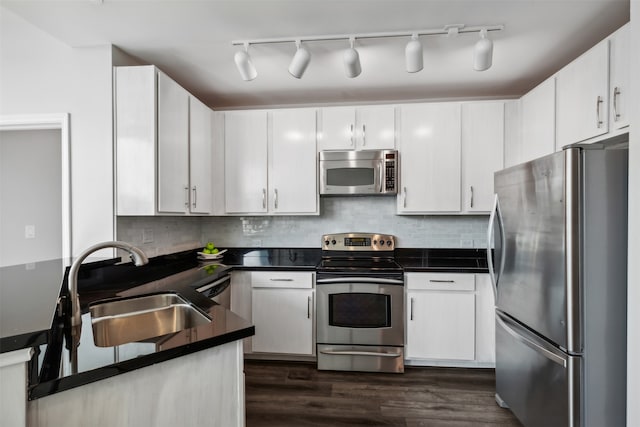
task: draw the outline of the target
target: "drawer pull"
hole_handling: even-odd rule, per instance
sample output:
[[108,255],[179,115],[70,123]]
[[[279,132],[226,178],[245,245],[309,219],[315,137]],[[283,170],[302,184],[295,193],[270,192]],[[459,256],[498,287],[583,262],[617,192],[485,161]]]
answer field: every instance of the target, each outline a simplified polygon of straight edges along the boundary
[[433,279],[428,280],[432,283],[455,283],[455,281],[453,280],[445,280]]
[[288,278],[271,278],[268,280],[276,282],[290,282],[294,281],[294,279]]

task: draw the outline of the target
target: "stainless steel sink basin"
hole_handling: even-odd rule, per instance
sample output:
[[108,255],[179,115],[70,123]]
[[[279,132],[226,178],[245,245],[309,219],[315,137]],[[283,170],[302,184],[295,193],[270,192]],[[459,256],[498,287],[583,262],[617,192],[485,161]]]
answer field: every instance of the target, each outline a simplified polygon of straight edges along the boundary
[[186,329],[206,324],[211,322],[210,318],[179,295],[174,293],[162,293],[107,301],[90,305],[90,310],[94,341],[97,346],[106,347],[121,345],[127,343],[147,340]]

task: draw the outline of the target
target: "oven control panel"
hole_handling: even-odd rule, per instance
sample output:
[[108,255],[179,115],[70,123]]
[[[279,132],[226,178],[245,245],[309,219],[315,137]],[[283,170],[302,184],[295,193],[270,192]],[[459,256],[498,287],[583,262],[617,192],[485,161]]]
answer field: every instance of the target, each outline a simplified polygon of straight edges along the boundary
[[395,248],[395,236],[383,234],[361,233],[339,233],[337,234],[328,234],[323,236],[322,241],[322,250],[351,251],[393,251]]

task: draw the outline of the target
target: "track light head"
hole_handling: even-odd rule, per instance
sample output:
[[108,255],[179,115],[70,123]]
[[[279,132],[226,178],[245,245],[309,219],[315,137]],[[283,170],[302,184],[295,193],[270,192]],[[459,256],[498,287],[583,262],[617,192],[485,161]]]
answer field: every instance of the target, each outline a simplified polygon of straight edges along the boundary
[[345,67],[345,73],[348,78],[354,78],[360,75],[362,71],[358,52],[354,47],[355,39],[350,37],[350,48],[346,49],[343,54],[343,59]]
[[311,59],[311,55],[307,49],[301,46],[300,41],[296,41],[296,45],[297,49],[288,69],[289,73],[294,77],[300,79],[304,73]]
[[238,51],[234,56],[235,63],[239,73],[240,73],[242,79],[246,81],[251,81],[257,77],[257,72],[249,54],[248,53],[248,48],[249,44],[245,42],[243,51]]
[[480,32],[480,40],[477,41],[474,48],[474,59],[473,66],[474,70],[479,71],[484,71],[488,69],[492,66],[493,42],[487,38],[487,30],[483,28]]
[[421,71],[423,68],[423,48],[421,43],[418,39],[417,34],[413,34],[410,41],[407,44],[405,50],[405,58],[406,72],[413,73]]

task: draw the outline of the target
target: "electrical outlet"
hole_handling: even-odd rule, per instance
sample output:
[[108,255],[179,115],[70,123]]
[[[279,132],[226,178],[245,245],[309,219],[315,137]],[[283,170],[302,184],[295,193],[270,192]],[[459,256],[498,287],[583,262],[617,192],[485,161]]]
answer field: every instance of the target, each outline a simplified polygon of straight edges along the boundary
[[153,229],[149,228],[145,229],[143,229],[142,236],[142,243],[144,244],[153,243],[154,239],[154,233]]
[[25,238],[28,239],[34,239],[35,237],[35,225],[26,225],[25,228]]

